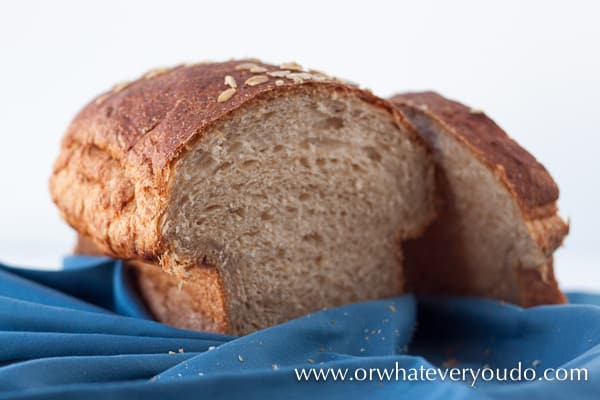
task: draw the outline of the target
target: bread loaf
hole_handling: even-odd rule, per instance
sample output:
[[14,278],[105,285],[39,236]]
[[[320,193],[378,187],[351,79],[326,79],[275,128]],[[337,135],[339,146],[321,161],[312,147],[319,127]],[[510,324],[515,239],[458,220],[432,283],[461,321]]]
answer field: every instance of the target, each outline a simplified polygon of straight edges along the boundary
[[428,229],[423,237],[404,243],[406,277],[409,288],[418,293],[443,293],[491,297],[526,306],[565,302],[565,298],[559,289],[553,273],[553,253],[568,232],[568,226],[557,214],[558,188],[546,169],[530,154],[509,137],[505,132],[481,111],[475,110],[431,92],[400,94],[391,99],[406,115],[433,149],[439,174],[438,184],[444,203],[440,216]]
[[133,82],[123,84],[91,101],[75,118],[66,133],[50,182],[51,195],[67,222],[81,234],[89,237],[102,254],[135,261],[141,289],[154,304],[155,314],[178,314],[176,321],[189,320],[192,312],[199,328],[242,334],[326,307],[398,294],[403,291],[400,241],[420,235],[435,215],[434,168],[430,151],[401,113],[388,101],[319,73],[301,71],[297,64],[274,66],[251,60],[183,66],[152,72]]

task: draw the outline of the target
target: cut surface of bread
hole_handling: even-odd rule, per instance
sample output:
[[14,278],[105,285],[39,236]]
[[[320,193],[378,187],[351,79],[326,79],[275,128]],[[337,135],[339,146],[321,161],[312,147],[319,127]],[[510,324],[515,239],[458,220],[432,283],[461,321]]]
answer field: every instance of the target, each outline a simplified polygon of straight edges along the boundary
[[438,170],[438,185],[444,202],[440,215],[420,239],[404,242],[405,271],[408,288],[419,293],[443,293],[489,297],[527,306],[550,303],[564,303],[565,298],[559,289],[553,274],[553,253],[568,232],[568,226],[557,214],[558,188],[546,170],[537,160],[510,138],[485,114],[431,92],[396,95],[392,100],[407,116],[433,149]]
[[[164,306],[171,313],[180,313],[180,321],[196,309],[204,327],[240,335],[317,310],[357,301],[392,296],[403,292],[400,240],[417,237],[434,217],[434,170],[429,151],[399,112],[384,100],[331,79],[305,73],[304,78],[282,78],[283,83],[240,67],[245,61],[176,68],[157,77],[145,78],[89,106],[77,117],[68,132],[50,184],[53,197],[66,218],[81,234],[88,235],[104,254],[137,260],[141,290]],[[157,264],[187,289],[174,293],[151,266]],[[234,95],[222,95],[232,83],[237,81]],[[261,63],[256,71],[283,69]],[[204,305],[190,307],[192,296]],[[178,309],[175,304],[184,301],[189,305]]]
[[359,300],[391,296],[401,291],[401,260],[398,248],[401,239],[416,235],[429,217],[423,208],[429,194],[422,187],[428,168],[422,161],[423,155],[412,142],[400,134],[382,112],[350,98],[332,100],[329,95],[311,91],[259,103],[244,110],[244,114],[217,127],[218,134],[211,134],[180,160],[171,184],[171,200],[164,218],[163,234],[172,249],[167,254],[176,273],[184,277],[190,266],[207,265],[216,267],[223,282],[231,323],[236,331],[271,325],[291,316],[299,316],[313,310],[314,305],[333,306]]

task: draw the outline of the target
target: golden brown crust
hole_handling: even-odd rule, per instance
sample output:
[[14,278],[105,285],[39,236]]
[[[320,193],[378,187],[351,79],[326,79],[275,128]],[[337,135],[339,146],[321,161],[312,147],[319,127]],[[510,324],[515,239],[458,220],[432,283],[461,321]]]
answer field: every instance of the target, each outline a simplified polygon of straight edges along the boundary
[[[228,333],[230,329],[222,281],[216,268],[201,266],[191,269],[189,277],[180,277],[164,272],[159,265],[133,260],[125,262],[126,275],[139,294],[147,308],[155,319],[163,323],[183,329],[188,329],[221,333]],[[100,256],[105,255],[89,237],[78,234],[74,254]]]
[[[65,134],[60,154],[50,180],[52,198],[69,224],[79,232],[92,237],[104,253],[123,258],[141,258],[155,261],[165,252],[160,233],[160,226],[168,195],[168,184],[173,165],[184,151],[224,117],[254,100],[281,95],[300,89],[324,89],[348,96],[354,96],[387,111],[397,124],[421,143],[417,135],[401,113],[389,102],[376,97],[368,92],[329,78],[293,71],[286,77],[270,77],[269,72],[282,71],[279,67],[250,60],[240,60],[178,67],[148,74],[135,82],[118,86],[112,91],[99,96],[85,107],[75,118]],[[238,84],[234,95],[224,101],[223,92],[230,87],[224,82],[227,75],[231,76]],[[235,68],[250,61],[268,72],[256,72]],[[248,78],[259,76],[268,76],[268,81],[253,86],[245,84]]]
[[397,95],[390,99],[397,105],[417,108],[446,127],[448,131],[470,148],[488,167],[496,172],[515,197],[528,219],[534,219],[540,216],[554,214],[556,210],[555,203],[559,195],[558,187],[543,165],[505,133],[495,122],[480,111],[472,109],[460,103],[445,98],[435,92],[422,92]]
[[159,322],[179,328],[219,333],[227,333],[231,330],[227,313],[222,282],[217,269],[212,267],[198,266],[191,270],[192,278],[183,280],[163,271],[159,265],[129,260],[126,264],[129,279],[137,289],[147,308]]

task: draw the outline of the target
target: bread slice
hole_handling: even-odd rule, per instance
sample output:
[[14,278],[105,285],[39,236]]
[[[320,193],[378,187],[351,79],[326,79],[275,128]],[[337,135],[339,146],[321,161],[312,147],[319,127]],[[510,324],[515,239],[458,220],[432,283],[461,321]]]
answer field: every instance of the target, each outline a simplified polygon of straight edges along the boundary
[[490,297],[526,306],[550,303],[564,303],[565,298],[559,289],[553,273],[553,253],[568,232],[568,226],[557,214],[558,188],[544,167],[481,111],[475,110],[431,92],[400,94],[391,99],[416,127],[421,135],[433,148],[438,169],[440,192],[445,201],[440,217],[432,224],[423,237],[404,243],[406,277],[409,288],[420,293],[444,293]]
[[[98,97],[78,114],[67,131],[50,183],[51,193],[63,216],[79,233],[89,236],[105,255],[136,260],[135,265],[158,265],[193,292],[189,296],[198,300],[202,323],[219,331],[242,334],[325,307],[402,293],[401,240],[419,236],[434,216],[434,166],[429,149],[400,112],[392,104],[355,87],[317,73],[301,72],[295,63],[279,67],[248,60],[178,67],[150,74]],[[186,314],[190,311],[163,286],[165,274],[144,273],[149,300],[162,296],[168,312]]]

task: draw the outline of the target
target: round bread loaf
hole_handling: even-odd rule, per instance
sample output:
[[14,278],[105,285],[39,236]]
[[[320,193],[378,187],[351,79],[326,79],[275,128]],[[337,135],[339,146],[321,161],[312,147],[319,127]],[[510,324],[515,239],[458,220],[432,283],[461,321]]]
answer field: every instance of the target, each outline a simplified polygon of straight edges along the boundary
[[[67,131],[50,182],[51,195],[68,223],[90,239],[102,254],[132,260],[140,272],[135,275],[151,309],[160,320],[181,326],[242,334],[323,308],[357,301],[396,295],[403,292],[401,240],[419,236],[435,216],[434,169],[431,152],[401,112],[388,101],[321,73],[304,71],[295,63],[277,66],[250,60],[182,66],[151,72],[133,82],[121,85],[93,100],[77,115]],[[157,265],[169,274],[157,273]]]

